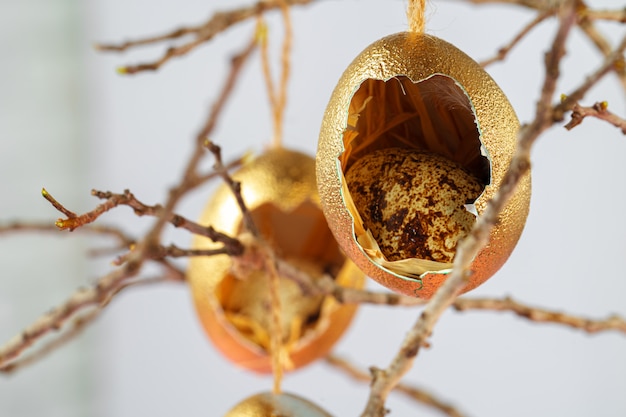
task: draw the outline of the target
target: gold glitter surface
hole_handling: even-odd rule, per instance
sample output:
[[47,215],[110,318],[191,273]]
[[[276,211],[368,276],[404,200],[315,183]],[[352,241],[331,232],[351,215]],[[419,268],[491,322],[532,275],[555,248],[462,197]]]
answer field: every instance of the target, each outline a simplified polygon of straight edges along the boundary
[[248,398],[231,409],[224,417],[331,417],[331,415],[313,403],[301,397],[287,393],[276,394],[266,393],[261,393]]
[[[332,231],[343,250],[367,275],[391,289],[405,294],[422,298],[429,298],[445,279],[446,273],[427,273],[422,275],[420,281],[387,269],[370,259],[356,242],[354,219],[347,207],[342,191],[342,178],[344,173],[339,159],[345,149],[344,138],[353,122],[349,117],[352,112],[351,101],[361,85],[368,80],[379,80],[386,81],[395,78],[407,77],[415,83],[440,75],[451,78],[467,95],[472,105],[480,132],[480,138],[491,164],[491,180],[475,204],[478,215],[484,210],[487,202],[495,193],[513,155],[519,123],[514,111],[506,97],[490,76],[472,59],[451,44],[430,35],[411,33],[398,33],[384,38],[367,47],[348,67],[339,81],[331,97],[322,122],[316,161],[317,178],[322,207]],[[521,234],[528,212],[530,196],[530,174],[521,181],[516,192],[501,214],[499,223],[493,230],[489,244],[479,253],[472,266],[473,273],[465,291],[475,288],[494,274],[504,263],[514,248]]]
[[[244,166],[232,176],[241,183],[241,193],[262,235],[277,254],[297,267],[310,264],[314,270],[327,271],[335,275],[338,283],[346,286],[361,288],[364,283],[364,274],[342,254],[328,227],[320,207],[315,180],[314,159],[308,155],[283,149],[274,149],[268,151]],[[245,277],[233,277],[231,258],[225,255],[217,256],[191,258],[187,275],[198,316],[208,336],[220,351],[234,363],[248,369],[263,373],[272,371],[270,356],[258,341],[264,339],[271,310],[262,307],[268,304],[261,301],[249,307],[239,305],[244,300],[253,300],[256,294],[238,293],[233,295],[232,291],[258,291],[267,285],[246,284]],[[340,305],[331,297],[326,297],[321,303],[318,315],[310,313],[312,306],[320,305],[319,298],[312,301],[302,296],[302,306],[295,306],[299,296],[297,287],[286,282],[281,288],[281,297],[291,303],[283,309],[283,318],[290,322],[283,324],[290,330],[285,337],[296,335],[298,340],[289,340],[287,347],[291,364],[296,369],[326,354],[348,326],[356,310],[356,305]],[[203,210],[200,223],[233,236],[241,234],[242,216],[232,192],[226,185],[221,185]],[[198,235],[193,242],[193,248],[211,249],[222,246]],[[247,327],[258,330],[253,338],[237,330]],[[246,279],[263,279],[259,274],[253,274]],[[258,294],[259,301],[268,299],[268,294]]]

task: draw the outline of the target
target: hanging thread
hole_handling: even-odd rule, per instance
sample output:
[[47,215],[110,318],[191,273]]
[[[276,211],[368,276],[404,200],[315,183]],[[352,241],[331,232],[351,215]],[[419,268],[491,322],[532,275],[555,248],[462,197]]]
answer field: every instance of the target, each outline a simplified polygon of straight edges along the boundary
[[426,0],[409,0],[407,14],[409,25],[409,31],[416,33],[423,33],[425,29],[425,14]]
[[282,50],[281,63],[281,71],[278,88],[275,88],[271,72],[269,59],[267,27],[261,15],[257,23],[257,37],[260,43],[262,68],[268,92],[271,107],[273,127],[273,138],[272,142],[273,146],[278,148],[282,146],[283,121],[287,98],[287,88],[290,72],[290,56],[292,45],[293,32],[289,8],[285,1],[281,1],[281,9],[285,31]]
[[266,257],[266,269],[270,283],[271,321],[270,332],[271,330],[270,343],[270,349],[272,370],[274,379],[273,386],[273,394],[281,394],[281,386],[284,368],[285,368],[285,347],[283,342],[282,323],[282,315],[281,317],[282,308],[280,298],[280,277],[278,273],[272,256]]

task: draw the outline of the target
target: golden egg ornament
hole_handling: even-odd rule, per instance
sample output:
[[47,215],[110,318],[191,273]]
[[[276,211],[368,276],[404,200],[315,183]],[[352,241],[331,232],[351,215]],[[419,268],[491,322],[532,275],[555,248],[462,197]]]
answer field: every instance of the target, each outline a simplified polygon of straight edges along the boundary
[[[397,292],[426,299],[430,298],[451,271],[457,244],[469,231],[497,190],[513,156],[519,124],[513,108],[493,79],[471,58],[451,44],[436,37],[421,33],[408,32],[391,35],[370,44],[346,69],[333,92],[323,118],[316,159],[317,179],[322,206],[332,232],[346,254],[371,278]],[[521,181],[515,193],[503,210],[486,246],[477,255],[470,268],[471,274],[463,292],[473,289],[491,277],[509,257],[521,234],[528,214],[531,190],[529,173]]]
[[[342,253],[329,229],[320,207],[315,178],[315,162],[313,157],[298,152],[280,148],[269,150],[247,163],[232,176],[241,183],[241,194],[261,235],[277,256],[314,278],[328,273],[342,286],[360,288],[364,285],[364,274]],[[227,255],[191,258],[187,274],[197,314],[209,338],[220,352],[234,363],[244,368],[261,373],[272,372],[270,352],[272,321],[269,275],[261,268],[250,271],[244,276],[239,269],[233,269],[233,260]],[[279,284],[283,345],[287,355],[286,364],[288,370],[303,366],[327,353],[348,327],[356,310],[356,305],[342,305],[330,296],[304,296],[298,284],[285,277],[279,277]],[[247,235],[243,234],[242,215],[232,191],[224,184],[218,188],[202,212],[200,223],[232,236],[238,236],[245,241]],[[191,246],[197,249],[210,249],[222,246],[198,235]]]
[[248,398],[238,404],[229,411],[224,417],[331,417],[331,415],[313,403],[299,396],[288,393],[281,393],[277,394],[269,393],[261,393]]

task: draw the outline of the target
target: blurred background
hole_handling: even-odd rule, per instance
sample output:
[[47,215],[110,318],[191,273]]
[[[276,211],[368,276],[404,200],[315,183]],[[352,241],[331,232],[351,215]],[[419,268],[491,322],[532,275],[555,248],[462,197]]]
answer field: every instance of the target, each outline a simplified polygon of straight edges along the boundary
[[[1,1],[0,13],[0,220],[55,220],[59,215],[40,195],[42,186],[75,212],[90,211],[99,201],[89,195],[92,188],[120,192],[127,187],[148,204],[164,201],[168,188],[178,181],[196,135],[229,69],[229,58],[243,48],[254,31],[254,21],[239,24],[183,58],[173,60],[157,72],[122,77],[116,67],[158,59],[170,42],[121,54],[99,53],[92,47],[95,42],[120,42],[203,22],[216,11],[246,5],[250,1],[58,0]],[[0,416],[219,416],[247,396],[271,389],[271,377],[253,375],[226,362],[202,334],[185,285],[166,284],[130,290],[116,298],[92,327],[75,340],[43,360],[10,376],[0,375]],[[591,118],[570,132],[557,125],[542,136],[533,151],[533,197],[526,229],[514,253],[500,272],[469,296],[513,296],[522,302],[594,318],[626,313],[625,137],[609,124]],[[421,351],[406,380],[431,391],[469,415],[488,417],[540,415],[626,416],[626,337],[615,332],[590,335],[562,326],[532,323],[507,313],[449,311],[443,316],[431,339],[431,349]],[[284,138],[286,146],[314,154],[321,119],[329,96],[344,68],[364,47],[380,37],[406,29],[406,1],[330,0],[292,9],[294,40]],[[88,250],[101,244],[75,234],[31,234],[0,235],[0,343],[6,342],[50,308],[64,301],[77,287],[88,285],[111,269],[110,258],[89,260]],[[473,6],[461,1],[431,0],[427,12],[427,32],[451,42],[477,60],[489,58],[535,16],[533,11],[512,5]],[[222,147],[227,160],[250,150],[261,151],[271,135],[269,106],[257,53],[246,68],[212,139]],[[364,306],[335,351],[363,367],[386,366],[419,313],[417,309]],[[523,123],[532,120],[543,72],[543,56],[556,28],[553,18],[540,25],[503,61],[487,68],[509,98]],[[321,362],[285,377],[283,390],[303,395],[337,416],[359,415],[368,395],[367,384],[358,384]],[[573,30],[557,93],[568,93],[599,65],[603,57],[577,29]],[[625,93],[614,75],[609,75],[589,93],[583,104],[607,100],[611,111],[626,116]],[[123,206],[101,217],[101,223],[116,224],[137,235],[149,227],[153,219],[137,218]],[[395,416],[412,415],[437,416],[437,412],[392,394],[387,405]],[[185,199],[176,211],[196,219],[215,185],[210,183]],[[273,61],[277,62],[283,30],[278,12],[268,14]],[[625,28],[614,22],[597,25],[614,45],[624,34]],[[164,241],[189,246],[189,234],[168,229]],[[617,8],[615,0],[588,0],[593,9]]]

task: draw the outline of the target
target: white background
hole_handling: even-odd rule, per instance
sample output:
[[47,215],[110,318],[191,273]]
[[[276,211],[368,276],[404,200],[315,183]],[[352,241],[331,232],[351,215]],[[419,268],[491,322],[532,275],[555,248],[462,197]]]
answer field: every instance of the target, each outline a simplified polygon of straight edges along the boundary
[[[228,57],[243,48],[254,30],[253,21],[237,26],[182,59],[175,59],[158,72],[125,77],[116,74],[115,67],[158,58],[168,44],[144,48],[122,55],[96,53],[90,46],[97,41],[119,41],[201,23],[216,10],[250,3],[239,1],[198,1],[98,0],[83,3],[58,0],[0,1],[0,219],[56,219],[57,213],[38,195],[42,186],[77,212],[88,211],[99,202],[88,194],[94,188],[119,192],[128,187],[147,204],[164,201],[168,187],[177,182],[195,136],[228,71]],[[271,389],[271,377],[252,375],[226,362],[206,340],[194,315],[187,287],[172,284],[129,291],[116,299],[92,328],[71,344],[37,364],[10,377],[0,377],[0,416],[220,416],[244,397]],[[626,221],[623,214],[626,203],[626,140],[616,128],[597,120],[588,120],[569,133],[557,125],[541,137],[533,152],[533,192],[530,216],[518,247],[502,270],[470,296],[513,296],[523,302],[596,318],[616,312],[626,317]],[[569,415],[626,416],[626,338],[618,333],[587,334],[561,326],[531,323],[505,313],[447,312],[435,330],[431,349],[422,351],[407,379],[476,416]],[[330,0],[292,10],[295,32],[292,74],[285,124],[285,145],[314,154],[324,106],[343,69],[366,45],[383,36],[406,29],[405,1]],[[34,236],[0,236],[0,344],[80,287],[109,271],[108,260],[84,261],[87,250],[95,245],[75,234],[61,238]],[[488,58],[535,15],[515,6],[472,6],[456,1],[430,1],[426,31],[448,40],[477,60]],[[231,158],[249,149],[260,150],[271,136],[268,107],[257,55],[246,69],[213,138]],[[419,310],[365,306],[335,351],[363,366],[386,366]],[[555,31],[555,21],[550,19],[525,39],[506,61],[489,68],[524,122],[531,120],[541,81],[543,54]],[[359,415],[366,400],[367,388],[318,363],[285,378],[284,389],[307,397],[337,416]],[[600,63],[601,56],[577,29],[573,32],[557,92],[566,94]],[[626,114],[624,93],[614,76],[609,76],[590,93],[584,104],[606,99],[612,112]],[[138,234],[151,224],[151,219],[136,219],[128,209],[121,208],[100,218],[102,223],[117,223]],[[392,394],[388,404],[393,416],[439,414]],[[195,219],[212,189],[209,185],[185,200],[176,211]],[[278,50],[282,31],[278,14],[269,16],[274,51]],[[626,31],[616,23],[599,25],[614,44]],[[167,233],[166,240],[187,246],[189,235],[179,231]],[[615,0],[589,1],[598,9],[620,7]]]

